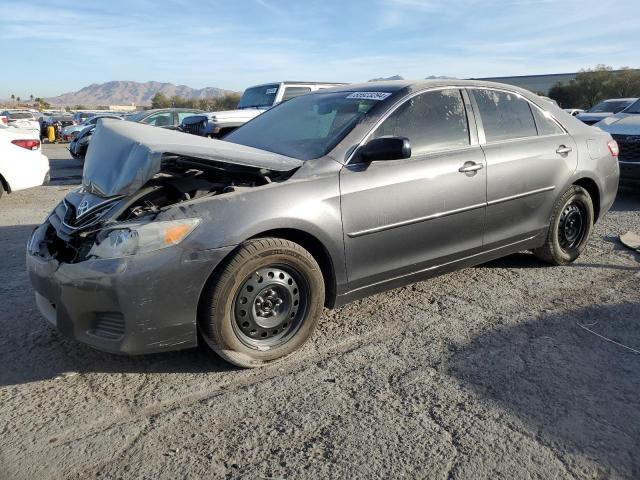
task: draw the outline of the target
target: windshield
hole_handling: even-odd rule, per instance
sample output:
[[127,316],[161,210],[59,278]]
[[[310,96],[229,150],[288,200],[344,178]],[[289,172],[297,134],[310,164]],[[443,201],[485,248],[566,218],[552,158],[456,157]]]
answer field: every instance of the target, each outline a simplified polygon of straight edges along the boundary
[[34,118],[33,114],[29,112],[9,112],[8,114],[8,118],[11,119],[28,119],[33,120]]
[[257,87],[253,87],[245,90],[238,105],[238,109],[247,108],[271,107],[274,103],[279,86],[278,84],[273,84],[271,85],[265,85]]
[[624,101],[605,101],[598,104],[586,111],[592,113],[602,113],[609,112],[618,113],[633,102],[625,99]]
[[225,137],[225,141],[245,145],[303,160],[310,160],[327,154],[380,100],[364,97],[348,92],[303,95],[287,101],[257,117]]
[[640,114],[640,100],[638,100],[632,104],[625,109],[624,108],[623,113],[628,114]]

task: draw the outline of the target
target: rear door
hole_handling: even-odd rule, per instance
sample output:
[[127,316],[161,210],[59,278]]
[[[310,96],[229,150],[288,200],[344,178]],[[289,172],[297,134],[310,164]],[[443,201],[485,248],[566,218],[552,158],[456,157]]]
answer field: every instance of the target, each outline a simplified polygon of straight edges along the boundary
[[474,124],[470,128],[467,113],[470,107],[459,89],[451,88],[420,93],[408,99],[384,120],[371,135],[369,139],[385,136],[400,136],[409,138],[413,155],[408,159],[349,164],[342,169],[340,178],[342,211],[349,285],[352,290],[401,278],[412,273],[427,270],[433,267],[481,250],[486,196],[486,172],[483,152],[478,144]]
[[487,166],[487,205],[484,243],[486,249],[527,239],[541,233],[548,224],[552,207],[565,184],[577,166],[577,156],[575,142],[548,112],[530,102],[517,93],[505,90],[479,88],[471,90],[478,121],[480,142],[485,153]]

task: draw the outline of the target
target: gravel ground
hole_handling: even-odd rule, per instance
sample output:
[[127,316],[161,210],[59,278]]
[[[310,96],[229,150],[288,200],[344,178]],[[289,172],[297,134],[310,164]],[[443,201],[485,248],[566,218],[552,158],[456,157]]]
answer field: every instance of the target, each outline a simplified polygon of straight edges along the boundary
[[68,157],[64,147],[44,146],[53,168],[53,185],[7,195],[0,200],[0,245],[3,279],[0,289],[0,478],[345,478],[640,478],[640,356],[624,346],[640,351],[640,255],[621,247],[616,236],[628,230],[640,230],[640,191],[621,190],[612,211],[597,225],[587,252],[571,267],[547,267],[527,252],[375,296],[325,314],[311,341],[296,355],[279,364],[259,370],[236,370],[205,349],[130,358],[104,354],[61,337],[38,315],[24,267],[24,245],[31,230],[80,178],[81,165]]

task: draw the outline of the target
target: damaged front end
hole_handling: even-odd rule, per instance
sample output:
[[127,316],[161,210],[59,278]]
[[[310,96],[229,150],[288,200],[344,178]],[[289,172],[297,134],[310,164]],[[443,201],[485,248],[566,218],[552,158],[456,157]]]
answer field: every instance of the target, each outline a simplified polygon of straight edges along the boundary
[[27,246],[27,264],[39,307],[44,316],[66,335],[105,351],[129,353],[145,353],[191,347],[197,343],[196,322],[198,301],[203,285],[215,267],[233,247],[205,245],[186,239],[204,220],[183,215],[176,218],[165,214],[197,199],[226,195],[287,180],[299,165],[297,160],[242,146],[224,143],[128,122],[103,120],[97,129],[87,155],[82,188],[68,194],[34,232]]
[[[202,197],[222,195],[286,180],[303,163],[299,160],[244,146],[190,136],[180,133],[133,123],[104,119],[97,128],[86,159],[82,188],[69,194],[53,211],[30,245],[31,252],[44,258],[50,257],[65,263],[77,263],[93,258],[105,258],[99,255],[106,250],[100,247],[107,238],[116,241],[126,237],[110,237],[112,231],[141,231],[146,223],[152,222],[163,209]],[[149,243],[150,238],[140,239],[143,244]],[[135,253],[124,250],[123,256]]]

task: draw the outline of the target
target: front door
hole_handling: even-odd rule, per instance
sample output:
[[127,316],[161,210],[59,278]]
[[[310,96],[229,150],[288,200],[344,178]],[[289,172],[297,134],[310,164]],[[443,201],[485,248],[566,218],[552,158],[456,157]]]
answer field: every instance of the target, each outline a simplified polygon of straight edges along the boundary
[[409,137],[413,153],[410,159],[377,161],[368,163],[350,163],[342,169],[340,178],[344,235],[350,291],[371,285],[382,284],[481,251],[482,245],[486,196],[486,173],[484,154],[467,119],[467,109],[461,91],[456,88],[424,92],[409,99],[397,108],[373,133],[369,139],[385,136]]

